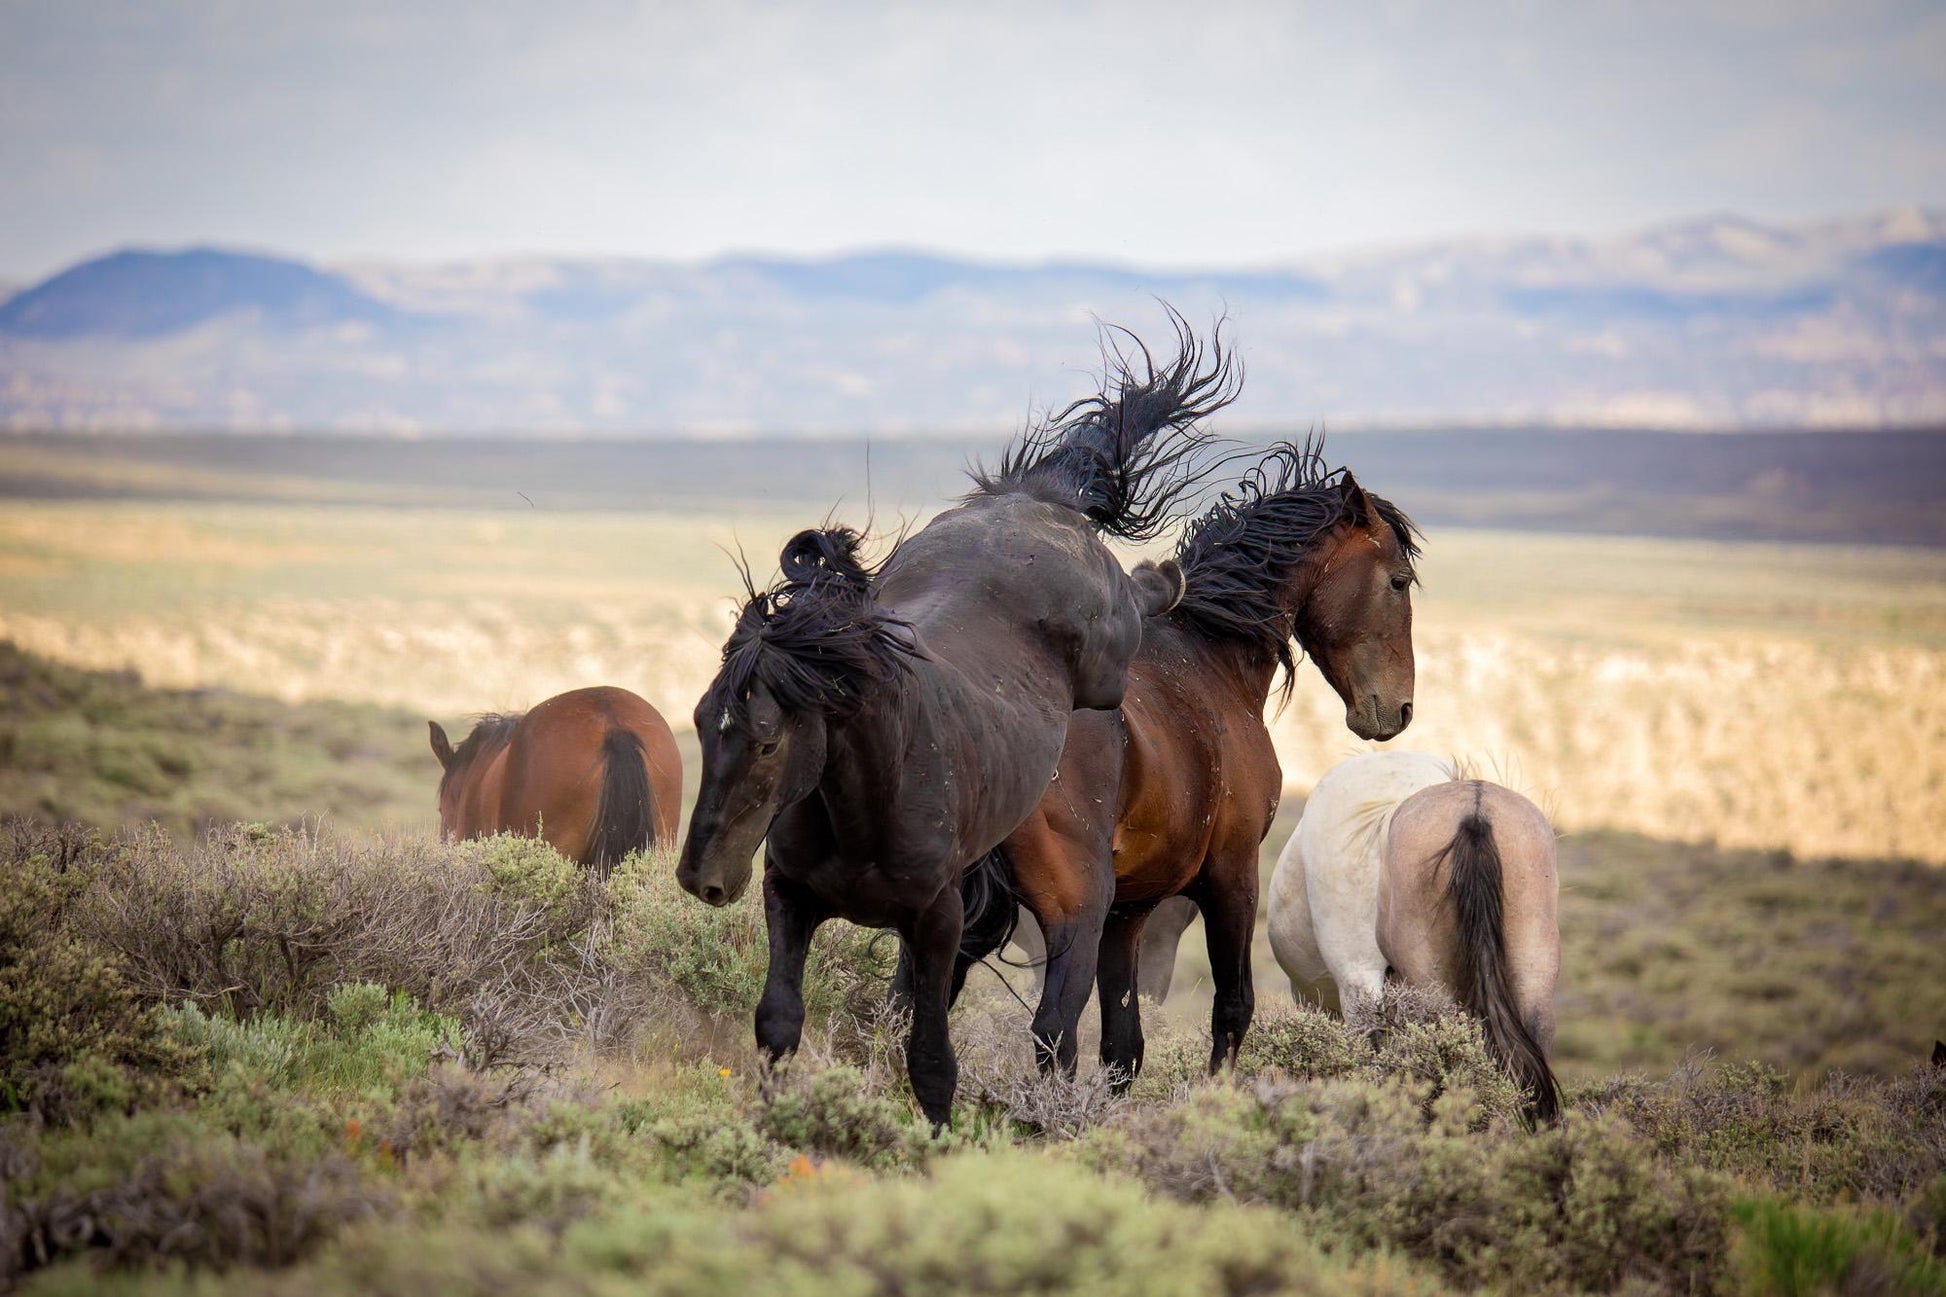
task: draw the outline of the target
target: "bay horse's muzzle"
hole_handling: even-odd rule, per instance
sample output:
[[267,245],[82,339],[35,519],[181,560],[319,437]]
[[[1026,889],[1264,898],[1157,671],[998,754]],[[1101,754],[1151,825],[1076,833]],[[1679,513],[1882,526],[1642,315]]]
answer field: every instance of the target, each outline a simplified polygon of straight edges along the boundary
[[1373,741],[1384,741],[1394,738],[1408,727],[1413,715],[1413,704],[1409,699],[1391,707],[1383,702],[1377,693],[1366,694],[1359,707],[1347,709],[1347,726],[1361,738]]

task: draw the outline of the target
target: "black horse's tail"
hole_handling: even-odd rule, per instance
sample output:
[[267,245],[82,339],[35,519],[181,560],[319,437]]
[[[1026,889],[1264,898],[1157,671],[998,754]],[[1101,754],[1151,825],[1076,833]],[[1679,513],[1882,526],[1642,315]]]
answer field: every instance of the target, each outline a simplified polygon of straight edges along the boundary
[[1523,1019],[1510,984],[1504,939],[1502,862],[1490,823],[1477,809],[1463,818],[1443,854],[1449,865],[1448,890],[1455,907],[1462,949],[1460,1000],[1464,1008],[1482,1019],[1489,1049],[1509,1069],[1526,1094],[1528,1114],[1540,1121],[1553,1121],[1560,1109],[1560,1090],[1540,1045]]
[[609,731],[602,742],[603,775],[596,809],[595,826],[587,861],[604,877],[629,853],[649,846],[654,832],[654,800],[648,777],[646,752],[642,739],[631,731],[617,727]]
[[1003,847],[997,846],[966,867],[961,879],[963,922],[960,954],[968,962],[977,961],[1004,947],[1013,935],[1018,922],[1020,900],[1013,883],[1012,870]]
[[1009,446],[996,470],[974,472],[976,494],[1024,493],[1083,512],[1101,532],[1133,541],[1151,540],[1172,520],[1176,503],[1196,484],[1194,458],[1207,439],[1196,427],[1199,421],[1235,401],[1241,387],[1240,369],[1233,353],[1225,348],[1220,325],[1208,345],[1197,340],[1180,314],[1169,310],[1177,336],[1177,355],[1159,367],[1150,351],[1130,334],[1137,357],[1112,352],[1102,392],[1072,405]]

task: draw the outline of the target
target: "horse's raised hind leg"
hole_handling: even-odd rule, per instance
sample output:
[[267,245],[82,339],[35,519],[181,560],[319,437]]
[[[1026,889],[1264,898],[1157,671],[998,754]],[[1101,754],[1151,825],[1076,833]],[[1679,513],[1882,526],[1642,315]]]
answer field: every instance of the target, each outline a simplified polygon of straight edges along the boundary
[[1138,948],[1149,909],[1110,912],[1101,937],[1097,973],[1102,1024],[1100,1056],[1102,1065],[1115,1073],[1114,1088],[1118,1093],[1126,1091],[1142,1068],[1144,1045],[1136,987]]
[[798,1049],[804,1021],[803,977],[809,946],[817,927],[829,916],[826,908],[809,893],[780,878],[778,874],[766,867],[763,884],[769,954],[765,985],[755,1013],[756,1042],[773,1063]]
[[907,1075],[922,1110],[936,1130],[949,1122],[957,1080],[957,1062],[949,1039],[948,1019],[951,985],[962,933],[963,905],[957,886],[944,887],[933,906],[900,928],[912,963],[911,993],[912,1023],[907,1052]]
[[1256,865],[1254,848],[1247,859],[1208,868],[1197,898],[1203,914],[1214,989],[1212,1008],[1212,1049],[1208,1071],[1213,1075],[1226,1065],[1232,1066],[1254,1015],[1254,986],[1251,962],[1257,903]]

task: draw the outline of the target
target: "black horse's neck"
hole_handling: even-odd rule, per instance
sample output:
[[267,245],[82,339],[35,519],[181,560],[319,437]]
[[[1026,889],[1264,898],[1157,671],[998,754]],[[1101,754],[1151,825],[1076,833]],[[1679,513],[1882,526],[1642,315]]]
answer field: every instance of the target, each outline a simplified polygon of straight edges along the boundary
[[858,711],[842,721],[828,722],[825,766],[813,796],[820,800],[839,855],[873,860],[883,854],[885,825],[896,820],[886,815],[886,807],[900,805],[906,769],[909,700],[904,690],[878,689]]

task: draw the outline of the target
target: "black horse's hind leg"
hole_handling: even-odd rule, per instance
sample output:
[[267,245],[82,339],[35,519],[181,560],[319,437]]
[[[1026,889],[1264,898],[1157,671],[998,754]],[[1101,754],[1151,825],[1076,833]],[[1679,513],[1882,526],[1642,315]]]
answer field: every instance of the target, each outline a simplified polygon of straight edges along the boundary
[[811,894],[781,878],[766,866],[763,887],[769,949],[769,961],[764,989],[755,1013],[756,1042],[773,1062],[797,1050],[804,1022],[803,977],[808,949],[816,929],[829,913]]
[[1110,911],[1100,942],[1097,976],[1102,1024],[1100,1056],[1103,1066],[1114,1071],[1116,1092],[1126,1091],[1140,1071],[1145,1050],[1136,987],[1138,949],[1149,909],[1135,911]]
[[955,963],[958,957],[964,911],[958,888],[947,886],[932,906],[900,929],[912,961],[912,1023],[907,1054],[908,1079],[923,1111],[936,1129],[949,1121],[957,1080],[957,1064],[948,1033],[948,1010]]
[[1234,1062],[1254,1014],[1254,984],[1250,959],[1257,905],[1255,848],[1247,860],[1230,869],[1205,867],[1205,880],[1195,896],[1203,913],[1213,982],[1211,1075]]

